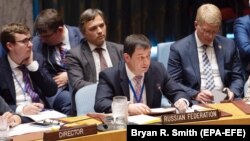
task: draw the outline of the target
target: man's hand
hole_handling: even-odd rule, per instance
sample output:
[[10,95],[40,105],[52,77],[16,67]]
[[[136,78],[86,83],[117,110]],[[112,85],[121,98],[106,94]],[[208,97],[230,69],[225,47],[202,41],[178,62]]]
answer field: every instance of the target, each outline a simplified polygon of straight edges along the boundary
[[200,93],[199,92],[195,98],[195,100],[196,100],[204,104],[205,103],[212,103],[212,102],[214,98],[214,97],[211,92],[212,91],[206,90],[202,90]]
[[225,91],[228,97],[228,100],[231,101],[234,99],[234,93],[228,88],[224,88],[223,91]]
[[32,103],[25,105],[23,108],[23,114],[26,115],[35,115],[39,113],[44,107],[44,105],[40,103]]
[[184,101],[186,100],[181,99],[177,100],[174,104],[174,106],[178,109],[179,113],[185,113],[188,107],[187,103]]
[[129,104],[128,107],[128,111],[129,115],[133,115],[148,114],[150,112],[150,108],[146,105],[142,103],[135,103],[133,104]]
[[21,124],[21,120],[20,116],[16,115],[13,114],[9,112],[5,112],[2,116],[7,119],[7,121],[10,127],[13,127],[17,125]]
[[33,62],[34,61],[33,58],[33,51],[31,49],[30,54],[26,59],[22,60],[21,64],[25,64],[23,65],[27,66]]
[[57,73],[59,74],[54,77],[53,78],[57,85],[59,87],[66,86],[64,85],[68,84],[68,79],[67,72],[60,72],[62,73]]

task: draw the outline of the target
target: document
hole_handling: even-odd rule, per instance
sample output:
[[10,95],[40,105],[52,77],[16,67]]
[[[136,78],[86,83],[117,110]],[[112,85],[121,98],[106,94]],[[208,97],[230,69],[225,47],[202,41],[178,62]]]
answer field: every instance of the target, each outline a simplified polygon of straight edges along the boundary
[[212,93],[214,97],[214,101],[212,102],[217,103],[219,103],[224,100],[225,100],[227,96],[228,95],[218,90],[213,90]]
[[137,115],[133,116],[129,116],[128,119],[129,123],[134,124],[139,124],[139,125],[143,124],[147,124],[161,122],[161,121],[160,117],[155,117],[147,115]]
[[155,115],[162,114],[171,113],[175,113],[176,112],[176,108],[174,107],[171,107],[167,108],[153,108],[149,109],[152,111],[147,115],[154,115],[157,114]]
[[61,113],[54,110],[46,110],[44,111],[43,111],[36,115],[24,115],[24,117],[28,117],[34,120],[34,121],[38,121],[48,119],[54,119],[67,117],[67,115]]

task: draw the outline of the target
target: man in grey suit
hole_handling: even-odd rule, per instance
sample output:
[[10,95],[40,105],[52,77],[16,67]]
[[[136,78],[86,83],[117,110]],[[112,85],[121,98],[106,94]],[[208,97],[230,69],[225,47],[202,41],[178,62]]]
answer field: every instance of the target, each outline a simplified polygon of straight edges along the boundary
[[[122,55],[123,49],[122,45],[107,41],[106,41],[106,24],[104,20],[104,14],[98,9],[87,9],[81,14],[80,19],[80,23],[79,27],[81,31],[85,38],[81,43],[81,45],[77,48],[72,48],[66,56],[67,68],[69,79],[70,84],[73,88],[73,103],[72,105],[75,112],[75,93],[81,88],[87,85],[92,84],[98,82],[99,71],[100,73],[104,68],[102,67],[111,67],[117,64],[122,59]],[[100,52],[96,50],[101,50]]]
[[130,115],[146,114],[150,112],[150,108],[159,108],[161,105],[161,98],[163,93],[167,97],[180,112],[185,112],[189,104],[189,97],[185,93],[168,74],[165,68],[162,63],[150,61],[151,46],[150,42],[147,37],[141,34],[133,34],[128,36],[125,40],[124,45],[124,61],[122,61],[116,66],[105,70],[100,73],[100,79],[98,85],[96,94],[95,107],[94,107],[96,112],[103,112],[110,113],[111,109],[112,101],[114,96],[126,96],[129,102],[128,111]]
[[[236,98],[242,97],[243,91],[243,76],[241,64],[238,52],[233,41],[217,34],[219,31],[221,23],[221,14],[219,9],[215,6],[211,4],[204,4],[198,9],[195,23],[194,23],[196,30],[193,34],[186,37],[178,41],[171,46],[170,50],[170,54],[168,64],[168,72],[181,86],[194,101],[192,102],[208,103],[213,102],[215,96],[211,93],[215,90],[218,91],[226,90],[227,94],[228,100],[232,100]],[[210,62],[209,68],[212,68],[208,71],[208,63],[206,62]],[[210,75],[206,75],[207,72],[211,72]]]

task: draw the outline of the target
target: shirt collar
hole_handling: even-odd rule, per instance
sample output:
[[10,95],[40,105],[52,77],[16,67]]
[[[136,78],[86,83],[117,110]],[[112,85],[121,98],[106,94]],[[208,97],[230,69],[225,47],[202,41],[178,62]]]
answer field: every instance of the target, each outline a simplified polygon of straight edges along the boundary
[[[197,35],[197,31],[195,31],[195,36],[197,47],[202,47],[204,45],[200,40]],[[213,46],[213,42],[211,42],[208,46],[208,47],[212,47]]]
[[[127,74],[129,80],[132,81],[135,76],[136,76],[129,68],[125,62],[125,66]],[[142,74],[143,78],[142,76],[142,81],[144,78],[144,74]]]
[[[88,44],[90,48],[91,51],[93,52],[97,46],[89,42],[88,43]],[[102,49],[106,51],[107,50],[106,43],[105,41],[101,47],[102,48],[104,48]]]
[[14,62],[10,57],[11,56],[7,55],[7,58],[9,62],[11,69],[12,70],[18,67],[19,65]]

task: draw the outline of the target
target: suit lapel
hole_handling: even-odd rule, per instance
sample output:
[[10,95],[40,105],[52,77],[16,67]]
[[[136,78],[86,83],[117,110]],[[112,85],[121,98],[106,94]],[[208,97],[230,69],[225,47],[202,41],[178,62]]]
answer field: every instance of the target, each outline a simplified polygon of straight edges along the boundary
[[11,70],[8,60],[6,55],[5,60],[3,63],[4,67],[3,66],[4,70],[3,71],[5,72],[7,80],[10,80],[5,82],[9,85],[7,86],[11,89],[9,89],[13,100],[16,102],[16,98],[15,89],[14,82],[12,74],[12,70]]
[[193,73],[198,75],[193,75],[196,76],[197,82],[198,80],[199,86],[201,83],[200,74],[199,61],[197,49],[197,45],[196,43],[195,36],[193,33],[192,39],[188,44],[186,50],[187,51],[189,56],[190,56],[190,61],[192,65],[194,71],[195,72]]
[[223,46],[219,44],[217,40],[215,39],[213,44],[214,48],[214,52],[215,52],[217,63],[218,63],[218,67],[222,81],[223,83],[224,81],[224,60],[223,58],[224,54],[222,50],[223,50]]
[[112,65],[120,63],[119,62],[119,58],[116,57],[118,56],[115,48],[117,48],[111,44],[112,43],[106,42],[108,52],[109,52],[110,57],[112,64]]
[[153,104],[153,97],[154,99],[153,94],[155,94],[151,91],[153,91],[153,87],[157,84],[153,84],[151,83],[153,79],[154,81],[154,75],[150,75],[151,69],[151,67],[149,67],[148,71],[145,73],[144,82],[146,89],[146,94],[147,104],[150,108]]
[[128,79],[126,70],[125,65],[125,63],[123,62],[119,64],[120,78],[120,83],[123,94],[128,97],[128,102],[130,99],[130,95],[129,90]]
[[97,80],[96,75],[96,71],[94,59],[92,53],[88,44],[87,41],[85,42],[84,43],[81,47],[83,49],[81,50],[83,55],[85,56],[85,58],[89,64],[90,67],[92,71],[91,72],[91,73],[95,74],[91,76],[93,76],[93,80],[97,81],[95,80]]

